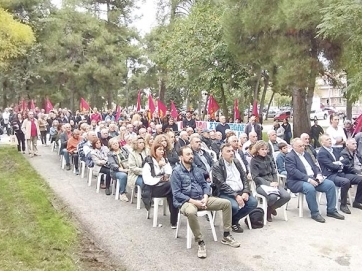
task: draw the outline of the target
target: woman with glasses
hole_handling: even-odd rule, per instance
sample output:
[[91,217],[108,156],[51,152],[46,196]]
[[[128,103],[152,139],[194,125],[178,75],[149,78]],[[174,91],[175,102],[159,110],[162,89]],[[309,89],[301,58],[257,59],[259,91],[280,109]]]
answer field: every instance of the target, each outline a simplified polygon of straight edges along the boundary
[[132,189],[137,185],[141,187],[143,186],[142,171],[143,162],[146,157],[148,153],[145,148],[145,141],[143,137],[138,136],[133,142],[132,145],[132,149],[130,153],[128,158],[129,160],[129,169],[127,182],[129,187]]
[[92,142],[92,146],[93,148],[91,151],[91,156],[94,164],[93,171],[97,176],[100,173],[104,173],[106,176],[106,184],[101,184],[101,188],[105,189],[105,194],[107,195],[111,195],[110,187],[111,177],[111,171],[108,164],[108,158],[107,154],[109,149],[102,146],[101,140],[97,138]]
[[126,195],[127,178],[127,174],[129,170],[128,167],[128,152],[122,147],[121,149],[119,142],[117,138],[113,138],[109,140],[109,147],[110,151],[108,154],[108,163],[111,170],[111,177],[119,182],[120,182],[120,191],[119,189],[120,196],[120,200],[127,202],[129,201]]

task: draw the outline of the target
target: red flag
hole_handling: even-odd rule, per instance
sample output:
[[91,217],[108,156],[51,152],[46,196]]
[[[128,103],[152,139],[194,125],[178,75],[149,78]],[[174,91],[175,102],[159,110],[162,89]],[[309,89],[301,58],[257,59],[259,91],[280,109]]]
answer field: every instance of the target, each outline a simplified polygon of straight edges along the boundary
[[362,113],[356,120],[355,122],[356,124],[353,134],[354,135],[361,131],[362,125]]
[[236,119],[239,119],[240,121],[240,117],[238,105],[238,101],[239,100],[235,99],[234,104],[234,123]]
[[257,100],[254,100],[253,104],[253,108],[252,113],[256,118],[257,122],[259,119],[259,117],[257,104]]
[[138,113],[141,109],[141,91],[138,92],[137,103],[137,111]]
[[159,99],[158,101],[158,109],[159,117],[161,118],[165,116],[166,114],[167,108]]
[[82,112],[86,110],[89,110],[90,108],[89,104],[82,98],[81,97],[80,104],[80,111]]
[[210,95],[208,101],[208,105],[207,109],[208,113],[212,119],[213,118],[214,118],[215,113],[219,108],[219,106],[216,101],[212,95]]
[[116,108],[116,116],[115,117],[117,122],[119,120],[121,112],[121,109],[119,105],[117,105]]
[[53,108],[53,106],[49,99],[48,98],[46,99],[45,112],[48,114]]
[[35,105],[33,99],[32,99],[30,103],[30,109],[33,110],[35,109]]
[[152,119],[152,116],[155,111],[156,108],[155,107],[151,93],[148,97],[148,101],[149,113],[149,119]]
[[171,113],[170,111],[172,117],[176,119],[178,117],[178,113],[173,101],[171,101],[171,107],[170,105],[171,111],[170,109]]
[[22,111],[25,112],[27,108],[27,104],[25,100],[23,98],[22,102],[22,106],[20,107],[22,107]]

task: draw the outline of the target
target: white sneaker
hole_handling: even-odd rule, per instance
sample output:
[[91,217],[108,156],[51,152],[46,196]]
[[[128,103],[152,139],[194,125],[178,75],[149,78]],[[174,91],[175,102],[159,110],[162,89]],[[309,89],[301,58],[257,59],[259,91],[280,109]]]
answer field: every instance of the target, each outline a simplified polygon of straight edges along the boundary
[[198,247],[198,254],[197,252],[198,258],[199,258],[203,259],[207,257],[206,250],[206,246],[204,242],[202,242]]
[[129,200],[127,196],[126,197],[126,193],[124,193],[120,195],[120,199],[121,201],[128,202]]

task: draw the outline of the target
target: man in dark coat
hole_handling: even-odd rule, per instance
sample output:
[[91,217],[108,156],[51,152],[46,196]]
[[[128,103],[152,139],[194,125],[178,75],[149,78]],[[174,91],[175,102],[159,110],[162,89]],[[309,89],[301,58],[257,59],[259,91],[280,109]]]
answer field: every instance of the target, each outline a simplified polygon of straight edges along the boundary
[[316,198],[316,191],[326,193],[327,203],[327,216],[339,219],[344,219],[344,217],[337,212],[336,205],[336,192],[334,183],[328,179],[324,179],[318,166],[313,161],[309,153],[305,152],[304,142],[299,138],[295,138],[292,142],[293,150],[286,155],[285,162],[285,166],[287,173],[287,177],[286,186],[294,193],[301,193],[305,194],[307,203],[310,210],[312,219],[323,224],[326,220],[320,215]]

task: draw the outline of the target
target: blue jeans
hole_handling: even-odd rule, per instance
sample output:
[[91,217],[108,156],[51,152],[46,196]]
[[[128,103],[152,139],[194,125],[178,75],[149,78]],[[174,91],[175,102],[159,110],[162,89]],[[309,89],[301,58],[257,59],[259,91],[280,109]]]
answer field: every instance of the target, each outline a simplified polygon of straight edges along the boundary
[[232,225],[236,225],[238,224],[240,219],[248,215],[251,211],[257,207],[258,203],[256,199],[252,196],[249,196],[249,197],[248,201],[244,201],[245,205],[241,209],[235,198],[221,193],[220,198],[228,199],[230,201],[232,208]]
[[120,186],[119,193],[122,194],[126,193],[127,178],[127,174],[124,172],[116,172],[115,174],[115,178],[120,182]]
[[303,194],[305,194],[307,203],[309,208],[311,212],[311,217],[316,217],[319,213],[318,206],[316,198],[316,191],[320,192],[324,192],[326,194],[327,204],[327,213],[333,213],[337,211],[335,207],[336,205],[336,195],[335,186],[333,182],[331,180],[325,179],[322,183],[315,187],[314,186],[307,182],[303,182]]
[[62,152],[63,155],[66,162],[66,165],[69,165],[70,163],[70,157],[68,152],[67,149],[63,149]]
[[141,175],[139,175],[136,180],[135,184],[137,187],[137,185],[141,187],[142,189],[143,183],[144,185],[143,179]]

